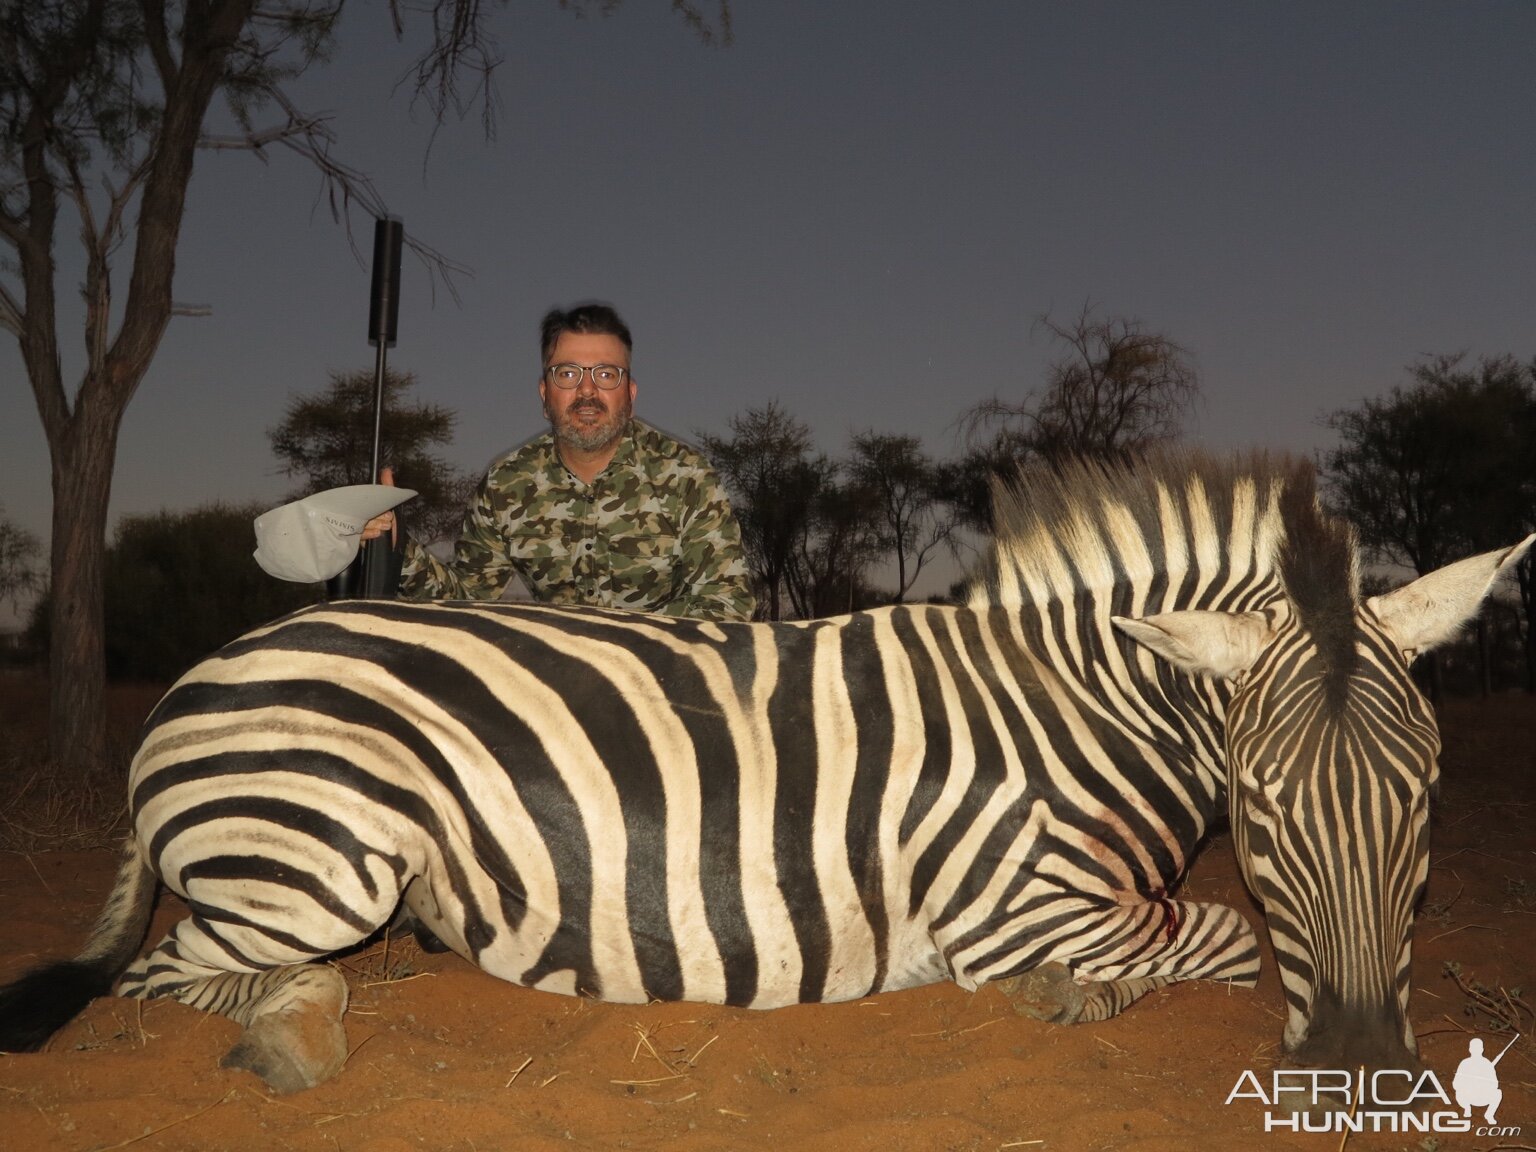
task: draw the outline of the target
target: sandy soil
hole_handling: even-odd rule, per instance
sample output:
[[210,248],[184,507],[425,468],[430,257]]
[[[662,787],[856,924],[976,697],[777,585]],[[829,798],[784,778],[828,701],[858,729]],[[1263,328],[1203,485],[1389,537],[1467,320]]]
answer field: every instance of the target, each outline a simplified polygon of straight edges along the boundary
[[[237,1025],[167,1002],[97,1001],[40,1054],[0,1056],[0,1148],[22,1150],[316,1150],[484,1152],[555,1149],[816,1150],[1337,1149],[1341,1136],[1265,1132],[1262,1102],[1226,1099],[1245,1069],[1267,1082],[1280,1057],[1281,998],[1272,963],[1253,992],[1190,983],[1150,996],[1117,1020],[1060,1028],[1016,1016],[996,989],[971,995],[945,984],[851,1003],[758,1013],[702,1005],[609,1006],[503,985],[453,956],[430,956],[397,942],[372,946],[340,961],[352,987],[348,1064],[336,1080],[301,1095],[275,1098],[249,1073],[220,1070],[217,1060],[236,1038]],[[1444,785],[1436,816],[1433,879],[1418,931],[1412,1012],[1425,1062],[1447,1088],[1474,1032],[1495,1052],[1507,1040],[1476,996],[1490,993],[1530,1033],[1536,992],[1536,701],[1515,697],[1444,708]],[[0,852],[0,979],[78,946],[110,885],[114,851]],[[1525,1134],[1351,1134],[1350,1150],[1536,1148],[1536,1050],[1522,1037],[1498,1066],[1505,1093],[1498,1121]],[[1262,920],[1243,890],[1225,837],[1206,849],[1185,891],[1236,905]],[[163,898],[152,939],[182,913],[177,901]]]

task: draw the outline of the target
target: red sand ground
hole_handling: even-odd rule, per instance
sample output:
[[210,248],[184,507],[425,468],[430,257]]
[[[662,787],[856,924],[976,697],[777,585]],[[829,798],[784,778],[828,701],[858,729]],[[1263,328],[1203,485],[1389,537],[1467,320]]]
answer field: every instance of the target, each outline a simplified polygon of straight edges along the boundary
[[[1341,1136],[1266,1133],[1258,1101],[1225,1102],[1242,1072],[1280,1068],[1281,996],[1272,963],[1253,992],[1192,983],[1164,990],[1105,1023],[1061,1028],[1016,1016],[996,989],[968,994],[946,984],[840,1005],[806,1006],[763,1013],[701,1005],[613,1006],[569,999],[501,984],[453,956],[427,956],[397,941],[341,960],[352,986],[349,1063],[334,1081],[306,1093],[277,1099],[249,1073],[220,1070],[217,1060],[236,1038],[237,1025],[167,1002],[97,1001],[40,1054],[0,1056],[0,1147],[25,1152],[117,1149],[496,1152],[551,1149],[844,1150],[1338,1149]],[[1530,1034],[1536,993],[1536,702],[1513,698],[1444,708],[1444,784],[1435,819],[1433,880],[1418,931],[1412,1012],[1425,1062],[1447,1088],[1474,1031],[1496,1052],[1507,1039],[1443,969],[1455,961],[1467,986],[1489,988]],[[68,954],[82,941],[110,883],[116,853],[106,850],[0,854],[0,979],[45,958]],[[1351,1134],[1345,1148],[1429,1151],[1536,1147],[1536,1050],[1522,1037],[1499,1066],[1505,1094],[1498,1120],[1524,1134]],[[1229,840],[1222,836],[1206,849],[1185,890],[1195,898],[1233,902],[1261,923],[1238,878]],[[179,902],[164,897],[152,938],[182,914]]]

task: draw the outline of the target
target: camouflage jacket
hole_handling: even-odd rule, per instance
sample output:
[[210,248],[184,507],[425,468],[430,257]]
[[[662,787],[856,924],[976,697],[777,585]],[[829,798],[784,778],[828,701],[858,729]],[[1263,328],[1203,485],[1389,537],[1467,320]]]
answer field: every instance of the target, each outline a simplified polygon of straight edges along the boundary
[[610,463],[589,485],[565,468],[550,432],[535,437],[493,463],[468,511],[450,562],[442,563],[415,540],[407,543],[401,577],[401,595],[416,599],[495,599],[515,574],[521,576],[535,600],[552,603],[596,605],[720,620],[750,620],[755,601],[749,586],[738,525],[716,475],[701,455],[640,421],[634,420]]

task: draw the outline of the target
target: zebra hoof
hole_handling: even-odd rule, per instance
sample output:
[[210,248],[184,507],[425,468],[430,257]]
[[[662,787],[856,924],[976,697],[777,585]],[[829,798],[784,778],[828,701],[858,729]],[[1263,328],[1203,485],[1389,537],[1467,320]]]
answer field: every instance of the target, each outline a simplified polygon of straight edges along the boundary
[[1018,1014],[1053,1023],[1068,1024],[1077,1022],[1082,1015],[1086,1002],[1083,989],[1073,979],[1069,969],[1065,965],[1052,962],[1016,976],[997,981],[998,986]]
[[263,1015],[250,1025],[221,1061],[221,1066],[252,1071],[279,1094],[289,1094],[311,1088],[333,1077],[341,1068],[347,1056],[345,1033],[339,1019],[313,1005]]

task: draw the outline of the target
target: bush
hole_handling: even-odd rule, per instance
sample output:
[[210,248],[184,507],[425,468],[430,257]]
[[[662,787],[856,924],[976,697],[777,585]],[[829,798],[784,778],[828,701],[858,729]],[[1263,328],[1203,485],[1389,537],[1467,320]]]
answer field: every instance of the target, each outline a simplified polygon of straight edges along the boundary
[[[107,671],[110,678],[171,681],[200,659],[254,627],[316,601],[320,586],[288,583],[271,578],[255,564],[252,522],[265,508],[259,505],[235,506],[217,503],[187,511],[123,517],[105,557],[105,638]],[[46,652],[47,597],[34,609],[32,629],[34,647]]]

